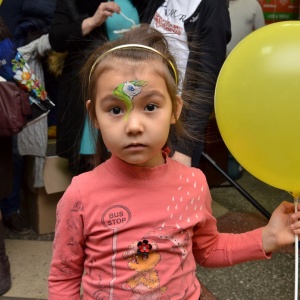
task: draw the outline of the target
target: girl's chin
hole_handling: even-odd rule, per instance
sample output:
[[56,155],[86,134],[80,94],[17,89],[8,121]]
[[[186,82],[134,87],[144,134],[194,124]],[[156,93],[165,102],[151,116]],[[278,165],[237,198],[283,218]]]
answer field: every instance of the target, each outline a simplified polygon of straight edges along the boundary
[[161,154],[160,156],[148,158],[142,157],[131,157],[121,158],[121,159],[129,164],[141,167],[151,167],[149,168],[155,167],[161,165],[165,163],[165,160],[163,156]]

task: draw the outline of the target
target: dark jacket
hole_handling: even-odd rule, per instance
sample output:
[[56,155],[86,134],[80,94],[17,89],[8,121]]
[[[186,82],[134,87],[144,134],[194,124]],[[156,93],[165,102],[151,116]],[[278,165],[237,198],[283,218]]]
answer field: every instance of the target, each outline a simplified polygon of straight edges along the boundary
[[[228,8],[226,0],[202,0],[196,10],[189,18],[184,21],[184,25],[190,47],[195,46],[188,59],[187,68],[200,68],[202,73],[206,73],[211,79],[212,84],[206,85],[200,79],[197,87],[192,87],[199,90],[199,95],[208,93],[209,97],[209,102],[199,99],[198,103],[199,107],[194,110],[187,113],[188,122],[193,129],[193,131],[198,133],[198,138],[203,139],[206,126],[209,117],[213,111],[214,93],[215,84],[220,70],[226,58],[226,46],[231,38],[231,29]],[[188,140],[184,140],[175,146],[175,150],[193,157],[193,166],[197,166],[203,149],[203,143],[197,143]],[[148,1],[142,1],[146,7],[144,12],[141,18],[141,22],[146,23],[150,23],[157,9],[165,2],[164,0]],[[193,62],[197,62],[195,65]]]
[[60,52],[68,51],[64,66],[63,72],[60,81],[57,105],[58,116],[57,133],[57,153],[58,155],[69,159],[69,168],[76,172],[76,162],[78,158],[79,149],[85,114],[85,106],[81,91],[81,82],[77,75],[84,61],[84,56],[86,51],[96,39],[98,45],[106,40],[106,30],[104,25],[95,29],[87,36],[82,35],[81,25],[84,19],[93,15],[99,5],[103,2],[108,1],[90,0],[86,1],[78,0],[57,0],[56,8],[53,23],[49,35],[49,39],[51,46],[55,51]]
[[0,6],[0,15],[2,18],[6,26],[9,30],[12,37],[19,20],[22,16],[23,0],[15,0],[13,1],[3,1],[3,2]]
[[44,34],[48,33],[49,29],[51,25],[55,7],[55,0],[23,0],[22,10],[22,14],[20,19],[13,33],[13,40],[16,47],[20,47],[25,45],[38,38]]

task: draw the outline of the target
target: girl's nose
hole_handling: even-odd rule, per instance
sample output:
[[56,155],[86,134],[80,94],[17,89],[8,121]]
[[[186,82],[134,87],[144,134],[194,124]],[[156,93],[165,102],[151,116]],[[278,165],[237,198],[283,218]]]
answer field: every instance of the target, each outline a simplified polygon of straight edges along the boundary
[[137,115],[132,112],[131,112],[126,122],[126,134],[138,134],[143,132],[143,126],[141,121],[140,118],[139,119]]

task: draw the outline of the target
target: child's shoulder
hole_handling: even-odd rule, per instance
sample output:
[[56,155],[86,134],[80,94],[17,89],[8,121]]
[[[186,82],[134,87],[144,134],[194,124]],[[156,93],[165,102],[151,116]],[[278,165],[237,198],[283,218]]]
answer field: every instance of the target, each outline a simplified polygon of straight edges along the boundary
[[189,167],[175,160],[175,162],[177,165],[178,170],[182,173],[188,174],[192,174],[191,175],[199,178],[200,179],[206,180],[206,177],[204,173],[198,168],[193,167]]
[[94,181],[99,181],[99,177],[102,180],[106,178],[103,173],[105,172],[105,167],[104,169],[103,165],[96,166],[93,170],[82,173],[73,177],[72,183],[77,185],[89,187]]
[[99,166],[91,171],[85,172],[80,174],[73,177],[71,182],[64,194],[64,198],[69,199],[81,199],[85,198],[94,193],[106,192],[108,188],[108,182],[107,175],[103,174],[102,167]]

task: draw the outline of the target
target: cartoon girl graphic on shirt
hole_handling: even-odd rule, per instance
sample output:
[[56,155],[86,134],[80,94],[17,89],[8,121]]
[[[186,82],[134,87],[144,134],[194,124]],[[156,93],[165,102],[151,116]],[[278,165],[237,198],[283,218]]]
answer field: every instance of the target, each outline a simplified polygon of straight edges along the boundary
[[[160,286],[159,274],[155,267],[159,264],[162,258],[158,246],[159,243],[165,243],[169,244],[173,252],[177,254],[181,267],[183,267],[187,253],[186,245],[188,245],[189,235],[185,230],[178,231],[178,229],[171,226],[161,227],[155,228],[144,236],[142,242],[135,241],[130,244],[127,251],[123,253],[123,258],[128,260],[128,267],[136,272],[133,276],[123,284],[123,289],[132,291],[132,299],[136,300],[141,299],[153,300],[162,299],[172,299],[172,295],[168,294],[168,286]],[[186,286],[181,288],[182,297],[185,295],[188,288],[188,283]],[[145,250],[141,252],[140,247],[144,247]]]

